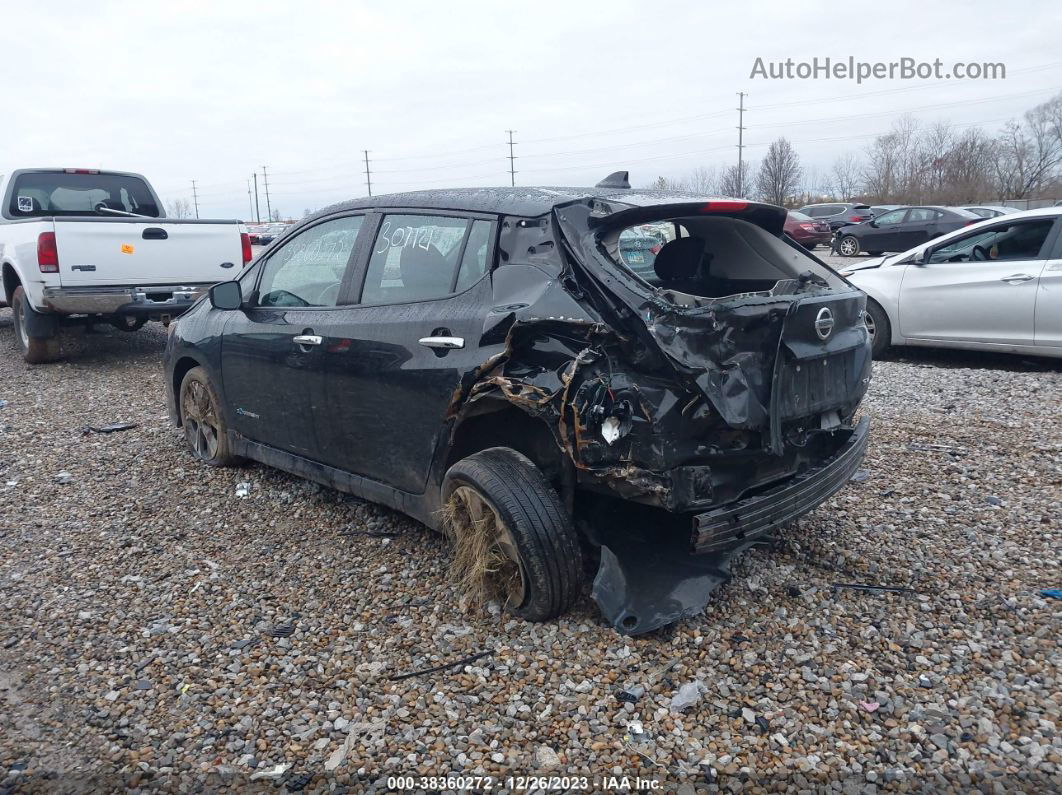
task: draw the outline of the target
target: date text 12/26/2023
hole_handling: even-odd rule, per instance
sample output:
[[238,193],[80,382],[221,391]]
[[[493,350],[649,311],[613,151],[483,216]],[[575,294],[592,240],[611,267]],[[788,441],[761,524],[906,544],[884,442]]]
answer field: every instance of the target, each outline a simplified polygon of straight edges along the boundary
[[477,776],[473,775],[419,776],[393,776],[387,778],[387,788],[392,791],[423,790],[433,791],[452,790],[476,792],[505,791],[513,792],[538,791],[648,792],[661,791],[665,788],[663,782],[636,776],[536,776]]

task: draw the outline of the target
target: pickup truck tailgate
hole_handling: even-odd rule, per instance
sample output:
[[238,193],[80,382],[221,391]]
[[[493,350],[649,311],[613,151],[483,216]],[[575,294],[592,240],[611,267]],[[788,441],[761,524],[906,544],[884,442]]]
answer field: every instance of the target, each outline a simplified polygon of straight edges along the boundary
[[240,270],[242,251],[239,224],[233,221],[102,218],[55,218],[54,223],[61,281],[64,287],[74,286],[147,284],[156,285],[185,285],[218,282],[233,278]]

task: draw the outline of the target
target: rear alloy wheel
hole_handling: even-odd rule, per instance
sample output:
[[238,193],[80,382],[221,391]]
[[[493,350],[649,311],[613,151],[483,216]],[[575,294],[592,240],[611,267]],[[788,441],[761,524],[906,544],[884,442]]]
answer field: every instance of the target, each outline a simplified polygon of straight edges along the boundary
[[180,388],[179,408],[182,424],[188,444],[195,456],[209,465],[219,467],[233,466],[240,463],[240,458],[232,454],[227,434],[227,428],[220,406],[220,402],[203,368],[195,367],[186,374]]
[[452,576],[467,598],[480,601],[498,599],[511,614],[532,621],[547,621],[565,612],[577,597],[581,581],[581,552],[576,532],[558,496],[537,466],[523,455],[511,449],[499,447],[481,451],[454,464],[445,476],[442,492],[445,531],[455,545]]
[[852,257],[858,255],[860,248],[859,240],[854,235],[846,235],[841,240],[839,246],[839,251],[842,256]]
[[60,351],[59,338],[55,336],[45,338],[31,337],[26,328],[25,318],[27,314],[34,311],[29,305],[23,286],[19,285],[14,291],[11,302],[13,317],[16,344],[25,361],[30,364],[39,364],[54,361],[59,357]]
[[873,358],[878,358],[884,354],[890,346],[891,340],[891,328],[888,317],[880,305],[872,299],[868,298],[864,318],[871,340]]

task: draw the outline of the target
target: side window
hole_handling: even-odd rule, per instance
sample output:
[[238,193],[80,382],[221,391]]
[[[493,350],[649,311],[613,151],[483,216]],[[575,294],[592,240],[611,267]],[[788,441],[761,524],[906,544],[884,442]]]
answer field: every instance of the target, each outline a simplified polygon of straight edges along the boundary
[[938,216],[938,212],[934,210],[926,208],[915,208],[910,210],[906,220],[911,223],[916,222],[926,222],[935,220]]
[[878,217],[876,221],[879,225],[883,225],[900,223],[903,219],[903,217],[907,211],[905,210],[893,210],[895,211],[888,212]]
[[349,261],[363,220],[363,216],[352,216],[335,219],[313,226],[286,241],[270,255],[263,268],[259,289],[258,305],[281,307],[323,307],[336,306],[341,282]]
[[451,217],[424,215],[386,215],[383,219],[370,257],[361,299],[361,303],[399,303],[443,297],[450,294],[465,235],[470,223],[468,219]]
[[1053,225],[1052,218],[1040,221],[1000,225],[963,236],[932,252],[929,258],[930,263],[984,261],[1031,260],[1040,258],[1040,253]]
[[482,277],[489,268],[487,258],[489,250],[491,223],[484,220],[475,220],[472,225],[465,248],[461,263],[455,290],[461,292],[470,287]]

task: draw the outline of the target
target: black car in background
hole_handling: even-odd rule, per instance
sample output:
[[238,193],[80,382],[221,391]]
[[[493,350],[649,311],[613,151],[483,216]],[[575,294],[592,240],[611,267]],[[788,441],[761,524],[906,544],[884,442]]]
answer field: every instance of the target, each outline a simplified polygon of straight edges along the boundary
[[892,210],[863,223],[843,227],[836,232],[839,237],[838,250],[844,256],[857,256],[861,251],[875,255],[883,253],[904,251],[928,240],[983,219],[971,212],[959,209],[935,206],[917,206]]
[[870,219],[873,215],[869,206],[865,204],[855,203],[823,203],[809,205],[799,208],[798,212],[802,213],[817,221],[826,221],[830,226],[831,230],[835,230],[843,226],[864,221]]
[[164,360],[170,408],[195,457],[215,467],[252,459],[402,511],[453,539],[452,579],[479,599],[497,599],[510,612],[532,621],[563,613],[580,592],[584,558],[598,566],[591,596],[619,632],[639,634],[702,610],[714,588],[727,579],[731,555],[822,503],[851,477],[864,455],[869,425],[854,416],[870,379],[869,335],[864,324],[865,296],[783,234],[783,207],[690,194],[632,190],[623,171],[590,189],[465,189],[376,196],[333,206],[297,224],[235,280],[218,284],[170,329]]

